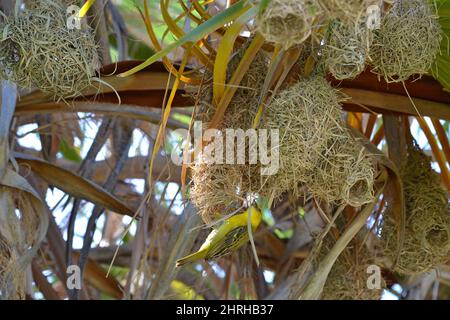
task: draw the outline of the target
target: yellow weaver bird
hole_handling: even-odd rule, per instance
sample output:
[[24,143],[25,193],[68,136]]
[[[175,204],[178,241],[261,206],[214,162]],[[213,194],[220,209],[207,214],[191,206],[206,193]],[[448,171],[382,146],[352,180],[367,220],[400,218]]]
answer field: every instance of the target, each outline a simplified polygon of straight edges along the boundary
[[248,227],[248,217],[250,211],[250,222],[253,233],[254,233],[262,221],[262,213],[255,207],[252,206],[241,214],[234,215],[227,219],[216,229],[212,231],[198,251],[176,261],[176,267],[181,266],[194,261],[202,259],[211,260],[228,254],[233,251],[235,251],[244,245],[249,240]]

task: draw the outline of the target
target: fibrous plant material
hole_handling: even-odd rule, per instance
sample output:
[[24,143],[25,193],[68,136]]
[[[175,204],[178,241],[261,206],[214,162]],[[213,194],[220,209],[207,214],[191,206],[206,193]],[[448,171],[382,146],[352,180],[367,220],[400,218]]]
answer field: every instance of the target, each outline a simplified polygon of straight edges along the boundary
[[[251,128],[258,109],[258,100],[263,86],[267,71],[267,60],[264,53],[259,52],[251,64],[240,83],[225,113],[223,121],[221,123],[221,128],[236,128],[246,129]],[[215,108],[212,102],[213,89],[211,75],[205,76],[205,82],[202,86],[199,95],[200,97],[198,106],[197,119],[201,121],[205,124],[209,124],[215,112]],[[237,68],[244,54],[248,44],[245,44],[242,48],[237,51],[232,57],[229,62],[227,72],[227,80],[231,79],[233,73]]]
[[36,238],[42,230],[39,230],[40,226],[40,214],[34,203],[30,199],[29,194],[9,187],[0,186],[0,207],[2,208],[0,212],[0,299],[23,299],[25,296],[25,279],[26,269],[31,262],[30,248],[35,245]]
[[[250,67],[241,81],[237,90],[227,110],[222,123],[224,128],[242,129],[246,130],[252,127],[259,106],[258,103],[267,72],[267,60],[265,55],[263,52],[259,52],[251,63]],[[232,73],[236,70],[244,54],[247,45],[234,55],[230,61],[228,68],[228,78],[232,78]]]
[[201,162],[196,164],[191,168],[193,185],[190,191],[190,196],[191,200],[197,208],[201,216],[205,223],[210,223],[218,218],[222,215],[233,212],[239,208],[243,198],[240,192],[239,187],[242,181],[242,177],[241,172],[236,165],[218,164],[209,164]]
[[[354,239],[351,244],[342,252],[330,271],[326,282],[323,288],[322,295],[322,300],[380,300],[385,286],[385,282],[382,278],[371,281],[370,277],[374,271],[375,261],[374,257],[364,244],[357,243]],[[329,236],[325,240],[322,249],[324,253],[328,252],[331,248],[332,243]]]
[[[375,28],[370,24],[379,20],[380,16],[370,16],[373,12],[372,7],[380,1],[374,0],[355,0],[351,1],[333,0],[328,0],[320,2],[325,12],[327,12],[326,16],[331,20],[329,33],[326,39],[323,52],[326,69],[338,80],[353,79],[364,71],[369,55],[369,51],[372,40],[372,28]],[[376,13],[381,13],[381,9],[377,8]]]
[[381,22],[381,29],[374,31],[374,38],[370,55],[373,67],[373,72],[382,77],[388,82],[402,82],[414,75],[422,75],[429,72],[436,57],[439,52],[442,35],[442,31],[433,7],[428,0],[396,0],[390,10],[383,18]]
[[276,175],[270,176],[264,181],[261,193],[269,197],[278,198],[285,192],[290,191],[295,193],[300,183],[307,186],[311,195],[330,203],[351,205],[357,207],[372,201],[374,197],[373,187],[375,171],[374,163],[364,147],[351,135],[342,119],[341,102],[344,97],[322,77],[316,76],[301,81],[277,95],[266,108],[260,127],[270,129],[279,129],[280,143],[279,147],[280,161],[280,167]]
[[303,43],[311,34],[313,30],[315,19],[320,15],[320,6],[316,0],[272,0],[264,11],[259,17],[257,23],[258,29],[261,33],[268,41],[279,44],[286,48]]
[[15,300],[24,299],[25,276],[24,272],[19,269],[18,268],[17,262],[19,258],[16,253],[12,248],[9,243],[5,242],[4,240],[0,239],[0,298],[2,299]]
[[80,95],[82,90],[90,86],[95,70],[97,58],[97,49],[92,31],[86,26],[82,25],[80,29],[67,27],[66,6],[58,1],[38,0],[29,4],[22,10],[7,18],[5,22],[0,26],[0,31],[3,36],[0,40],[0,76],[26,88],[37,88],[44,92],[52,95],[55,100]]
[[369,52],[370,45],[371,33],[364,23],[355,22],[353,23],[344,23],[337,20],[333,25],[331,33],[324,49],[324,59],[327,70],[338,80],[353,79],[364,71]]
[[[404,238],[404,243],[394,270],[403,274],[412,275],[428,271],[441,263],[445,263],[449,259],[450,243],[450,206],[447,193],[440,185],[440,177],[431,167],[431,159],[427,156],[416,146],[410,146],[408,150],[408,157],[401,170],[401,174],[403,182],[406,208],[406,228]],[[390,219],[391,215],[389,209],[385,214],[385,222],[382,228],[382,238],[385,255],[393,259],[398,247],[396,226]]]
[[310,180],[306,184],[313,195],[330,203],[346,204],[355,207],[359,207],[374,200],[374,188],[375,168],[374,161],[365,148],[345,129],[344,135],[339,138],[333,139],[328,149],[324,154],[316,169],[311,173]]
[[[193,185],[190,191],[190,197],[205,223],[210,223],[221,216],[225,216],[238,210],[248,196],[259,191],[259,179],[251,178],[259,175],[259,165],[249,163],[247,153],[244,164],[227,164],[224,159],[224,163],[209,163],[201,158],[191,166],[191,172]],[[263,53],[258,53],[241,82],[224,116],[219,129],[223,130],[230,129],[239,129],[246,130],[251,128],[258,109],[258,101],[267,71],[266,59]],[[212,101],[212,84],[204,84],[200,93],[199,111],[196,119],[203,121],[203,128],[207,127],[215,111]],[[228,78],[230,79],[245,51],[241,48],[229,62]],[[237,152],[235,145],[234,153],[236,156]]]
[[320,6],[323,11],[325,16],[329,19],[337,19],[344,23],[349,22],[353,22],[362,18],[364,18],[368,8],[372,5],[376,5],[381,2],[378,0],[319,0]]

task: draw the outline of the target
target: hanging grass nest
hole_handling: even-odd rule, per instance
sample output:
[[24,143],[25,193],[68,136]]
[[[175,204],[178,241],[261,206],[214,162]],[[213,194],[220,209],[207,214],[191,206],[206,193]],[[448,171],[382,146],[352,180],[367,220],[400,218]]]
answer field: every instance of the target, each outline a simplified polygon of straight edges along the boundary
[[344,97],[322,77],[318,76],[302,80],[295,85],[277,95],[266,109],[259,128],[280,129],[280,167],[276,175],[270,176],[266,179],[262,193],[269,197],[278,198],[285,192],[290,191],[297,192],[299,184],[305,184],[312,195],[329,203],[344,203],[357,207],[372,201],[374,197],[373,188],[375,170],[373,161],[363,146],[351,135],[342,119],[341,103]]
[[[238,88],[229,105],[225,113],[223,121],[221,123],[221,128],[240,128],[245,130],[252,127],[258,108],[258,101],[264,82],[267,72],[267,59],[264,53],[259,52],[251,64],[240,83]],[[212,102],[213,96],[212,76],[208,75],[204,78],[208,79],[202,86],[199,94],[200,98],[198,106],[199,110],[196,119],[202,121],[204,125],[209,123],[214,115],[216,110]],[[228,65],[227,74],[227,79],[230,80],[234,71],[236,70],[240,62],[243,57],[248,44],[245,44],[242,48],[233,55]]]
[[67,97],[80,95],[82,90],[91,85],[91,78],[94,74],[97,58],[97,48],[92,31],[84,25],[82,29],[69,29],[66,24],[66,6],[58,1],[38,0],[19,12],[7,18],[5,22],[0,26],[0,31],[3,36],[0,40],[0,76],[14,82],[21,87],[30,88],[37,88],[44,92],[52,95],[56,101]]
[[328,19],[337,19],[343,22],[353,22],[365,16],[368,8],[372,5],[376,5],[381,2],[378,0],[319,0],[320,6]]
[[[447,193],[440,185],[440,177],[431,167],[431,159],[422,152],[415,144],[409,147],[408,157],[401,171],[404,188],[406,211],[406,227],[403,247],[394,270],[402,274],[411,275],[425,272],[442,263],[446,262],[450,257],[449,253],[450,247],[450,206]],[[397,230],[392,220],[386,219],[382,232],[382,238],[386,256],[393,258],[397,250]],[[386,212],[387,217],[393,216]]]
[[198,163],[191,167],[193,185],[190,191],[190,198],[198,210],[200,215],[205,223],[210,223],[220,217],[219,215],[230,213],[238,209],[242,200],[242,195],[238,187],[241,184],[242,178],[240,170],[235,165]]
[[327,70],[338,80],[351,79],[355,78],[364,71],[366,63],[369,53],[371,33],[365,26],[364,23],[354,22],[356,23],[343,23],[339,21],[335,22],[330,35],[329,40],[324,49],[324,59]]
[[[224,117],[223,124],[225,128],[231,128],[236,129],[240,128],[244,130],[251,128],[258,110],[258,103],[267,72],[267,60],[263,52],[259,52],[252,62],[250,67],[241,81],[237,90],[228,108]],[[230,61],[228,69],[228,78],[232,78],[232,73],[236,70],[244,54],[244,50],[242,48]]]
[[19,258],[13,248],[14,248],[13,244],[9,243],[6,239],[2,239],[1,234],[0,235],[0,292],[3,292],[4,296],[10,299],[24,299],[24,290],[25,282],[24,273],[20,271],[17,265],[17,261]]
[[338,80],[351,79],[356,77],[364,71],[366,63],[369,58],[369,51],[372,40],[372,32],[368,26],[369,10],[370,6],[380,3],[376,0],[354,0],[350,1],[336,0],[328,0],[320,2],[328,18],[332,20],[330,27],[330,31],[325,44],[323,52],[326,69]]
[[[260,179],[253,178],[259,174],[259,166],[255,164],[250,164],[248,160],[248,154],[246,154],[246,160],[244,164],[208,163],[200,161],[191,166],[191,172],[193,185],[190,192],[191,199],[205,223],[210,223],[218,218],[218,214],[225,216],[239,209],[247,197],[257,192],[261,187],[257,184]],[[258,100],[267,72],[267,61],[263,53],[259,53],[250,66],[225,113],[223,120],[219,129],[224,130],[228,128],[246,130],[251,128],[258,108]],[[197,118],[202,121],[204,129],[214,116],[215,109],[212,104],[212,84],[207,84],[202,87],[200,94],[199,112]],[[243,56],[244,50],[242,49],[230,60],[228,78],[231,78],[232,74]],[[236,156],[236,148],[234,151]]]
[[[380,300],[383,292],[386,285],[383,279],[380,279],[379,288],[368,288],[368,279],[371,274],[369,267],[375,265],[375,258],[364,244],[357,243],[354,239],[350,245],[346,247],[334,264],[329,274],[326,282],[323,288],[322,295],[322,300]],[[329,235],[324,242],[322,250],[323,252],[322,257],[331,249],[334,242],[328,239],[331,237]]]
[[427,73],[431,68],[436,57],[439,52],[442,35],[442,31],[438,20],[438,16],[434,13],[434,9],[428,0],[396,0],[388,13],[383,18],[381,22],[381,29],[374,32],[374,38],[371,50],[371,57],[373,68],[373,72],[384,78],[388,82],[402,82],[414,75],[422,75]]
[[349,205],[355,207],[359,207],[374,200],[374,189],[375,165],[373,160],[364,147],[346,130],[345,134],[330,144],[329,149],[324,152],[329,159],[323,159],[319,162],[316,170],[311,175],[310,180],[307,184],[313,195],[324,200],[329,203],[336,203]]
[[259,32],[269,41],[281,45],[286,48],[303,43],[312,33],[315,19],[320,15],[320,7],[317,0],[272,0],[264,11],[259,17],[257,23]]

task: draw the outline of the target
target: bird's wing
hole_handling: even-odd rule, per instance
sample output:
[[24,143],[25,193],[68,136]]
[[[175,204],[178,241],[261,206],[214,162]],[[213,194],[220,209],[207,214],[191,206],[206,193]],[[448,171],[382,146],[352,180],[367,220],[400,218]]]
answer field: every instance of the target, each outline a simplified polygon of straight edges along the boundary
[[210,248],[204,258],[208,260],[217,258],[225,255],[241,247],[248,239],[247,226],[238,226],[229,232],[221,239],[211,244]]
[[221,242],[223,238],[235,228],[241,226],[246,225],[246,220],[242,217],[242,213],[231,217],[226,220],[216,229],[215,229],[210,233],[201,247],[200,250],[205,249],[211,246],[215,246],[217,242]]
[[211,244],[215,242],[215,241],[218,236],[220,229],[219,227],[219,229],[215,229],[210,232],[205,241],[202,245],[199,250],[200,251],[204,249],[208,249],[207,248],[212,245]]

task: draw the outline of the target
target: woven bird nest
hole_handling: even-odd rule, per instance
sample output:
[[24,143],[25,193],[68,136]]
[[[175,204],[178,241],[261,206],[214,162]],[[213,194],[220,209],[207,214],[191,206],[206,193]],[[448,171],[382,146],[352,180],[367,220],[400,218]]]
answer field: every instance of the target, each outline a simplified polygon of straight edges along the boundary
[[442,31],[439,23],[438,18],[428,0],[396,0],[390,10],[381,22],[381,29],[374,32],[374,38],[370,55],[373,67],[373,72],[382,77],[388,82],[402,82],[414,75],[421,75],[426,74],[430,70],[435,59],[439,51],[442,37]]
[[97,58],[97,47],[94,40],[92,30],[85,26],[81,29],[69,29],[66,24],[66,6],[58,1],[39,0],[32,3],[23,10],[7,18],[5,22],[0,26],[0,30],[3,36],[0,42],[0,76],[14,82],[21,87],[30,88],[37,88],[44,92],[52,95],[55,100],[67,97],[80,95],[82,90],[91,85],[91,78],[94,74]]
[[24,299],[24,292],[25,280],[24,273],[19,269],[17,265],[17,261],[19,258],[14,248],[13,244],[8,242],[5,238],[3,240],[0,233],[0,289],[5,292],[5,297],[9,292],[9,299]]
[[272,0],[258,19],[257,23],[259,31],[268,41],[279,44],[286,48],[303,43],[312,33],[315,19],[320,14],[320,7],[317,0]]
[[[246,154],[246,160],[244,164],[208,163],[201,158],[191,168],[193,186],[190,192],[191,199],[205,223],[210,223],[218,218],[218,214],[223,215],[229,214],[240,208],[245,200],[260,190],[259,179],[253,178],[259,175],[259,166],[255,164],[250,164],[248,160],[248,154]],[[260,52],[251,64],[248,71],[242,80],[224,116],[220,129],[239,129],[246,130],[251,128],[258,109],[258,100],[267,72],[267,65],[265,55]],[[205,84],[200,93],[199,113],[197,119],[202,121],[204,128],[210,122],[215,110],[212,104],[212,84]],[[235,70],[243,55],[245,49],[241,49],[230,61],[228,78],[232,77],[231,73]],[[235,156],[238,150],[234,149]],[[245,146],[248,147],[248,141]]]
[[370,157],[360,143],[353,138],[342,119],[341,103],[344,97],[323,78],[318,76],[302,80],[295,85],[277,95],[267,107],[259,128],[280,129],[280,167],[278,173],[267,178],[261,193],[268,197],[279,198],[284,192],[291,191],[295,194],[298,189],[299,184],[305,184],[312,195],[329,203],[343,203],[358,207],[373,200],[374,165]]
[[327,70],[338,80],[353,79],[364,71],[369,52],[371,37],[371,32],[366,27],[364,22],[346,23],[336,22],[329,38],[329,40],[324,49],[324,59]]
[[[401,274],[412,275],[425,272],[440,264],[445,262],[449,259],[450,241],[450,206],[447,193],[440,185],[440,176],[431,169],[431,159],[415,146],[410,146],[408,157],[401,171],[404,188],[406,211],[406,226],[404,242],[395,270]],[[382,238],[386,256],[393,258],[398,246],[396,228],[393,222],[388,219],[390,215],[388,210],[387,218],[382,230]]]
[[369,18],[376,21],[377,17],[372,17],[368,16],[372,13],[371,7],[379,4],[379,0],[324,0],[320,3],[326,15],[332,22],[330,26],[330,32],[323,51],[324,59],[327,70],[338,80],[353,79],[364,71],[366,63],[369,58],[369,51],[373,37]]
[[[353,240],[344,250],[334,264],[329,274],[326,282],[323,288],[322,295],[322,300],[380,300],[386,284],[382,278],[380,278],[379,288],[368,286],[368,280],[371,275],[371,267],[375,265],[375,258],[364,244],[360,244]],[[323,245],[322,251],[325,253],[329,251],[332,243],[328,236]]]

